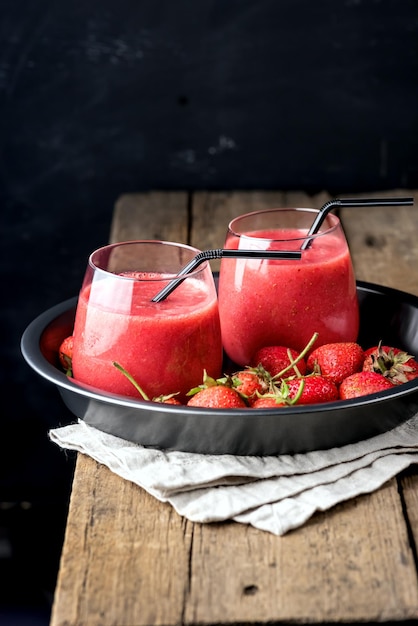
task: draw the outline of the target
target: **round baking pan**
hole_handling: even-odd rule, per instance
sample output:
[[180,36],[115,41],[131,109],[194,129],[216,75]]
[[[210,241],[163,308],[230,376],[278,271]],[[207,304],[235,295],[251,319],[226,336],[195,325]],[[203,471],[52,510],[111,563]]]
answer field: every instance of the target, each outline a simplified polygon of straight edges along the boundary
[[[385,432],[405,421],[418,411],[418,379],[409,382],[386,391],[356,399],[308,406],[297,406],[274,409],[207,409],[147,402],[114,395],[81,385],[64,374],[58,363],[58,348],[62,340],[72,333],[77,298],[75,297],[51,308],[36,318],[26,329],[21,340],[22,354],[29,365],[41,376],[56,385],[65,404],[76,417],[105,432],[150,447],[210,454],[259,455],[291,454],[342,446]],[[357,289],[360,306],[360,332],[358,340],[364,349],[375,345],[382,339],[383,344],[396,346],[418,356],[418,298],[410,294],[373,284],[357,281]]]

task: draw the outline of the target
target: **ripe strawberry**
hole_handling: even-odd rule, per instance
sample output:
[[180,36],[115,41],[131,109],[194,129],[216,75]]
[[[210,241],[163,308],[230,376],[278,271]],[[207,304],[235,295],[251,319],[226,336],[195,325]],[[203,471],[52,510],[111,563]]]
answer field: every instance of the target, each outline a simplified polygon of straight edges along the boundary
[[295,404],[302,405],[308,405],[334,401],[339,399],[338,388],[331,379],[321,375],[315,374],[309,376],[292,378],[283,382],[281,391],[288,399],[293,400]]
[[347,399],[354,398],[374,393],[388,389],[393,389],[394,385],[386,378],[381,374],[371,371],[361,371],[351,375],[342,381],[339,388],[339,393],[340,399]]
[[246,369],[235,372],[230,379],[233,387],[239,394],[245,398],[250,405],[261,395],[265,394],[270,389],[271,383],[271,377],[262,366],[259,366],[254,368],[248,367]]
[[340,342],[321,345],[312,351],[307,360],[307,370],[310,372],[317,372],[331,379],[335,384],[339,385],[343,379],[356,372],[360,371],[363,365],[364,355],[362,347],[358,344],[354,342]]
[[60,363],[67,375],[70,375],[72,370],[73,345],[73,335],[70,335],[63,340],[59,347],[59,353],[58,351],[59,359]]
[[402,350],[396,347],[386,346],[382,346],[380,342],[379,345],[366,350],[363,366],[363,371],[375,372],[382,374],[395,385],[401,384],[418,377],[418,363],[413,356]]
[[266,394],[266,395],[259,397],[251,403],[251,408],[261,409],[259,408],[276,408],[280,407],[287,406],[287,403],[280,399],[280,396]]
[[211,408],[246,408],[247,405],[243,397],[233,387],[233,382],[231,377],[227,376],[217,379],[210,377],[204,369],[203,378],[203,382],[197,387],[190,389],[186,395],[191,397],[186,404],[189,406],[196,406]]
[[153,402],[169,404],[174,405],[182,405],[182,404],[175,396],[178,394],[169,394],[167,395],[163,395],[151,398]]
[[188,406],[214,408],[226,409],[241,408],[246,408],[247,406],[244,400],[235,389],[221,384],[219,384],[201,389],[190,398],[187,403]]
[[304,375],[306,371],[306,364],[303,356],[296,364],[297,370],[289,367],[292,362],[296,361],[299,357],[300,353],[293,349],[283,346],[267,346],[258,350],[253,356],[250,364],[253,366],[261,365],[273,378],[282,374],[288,376],[297,375]]

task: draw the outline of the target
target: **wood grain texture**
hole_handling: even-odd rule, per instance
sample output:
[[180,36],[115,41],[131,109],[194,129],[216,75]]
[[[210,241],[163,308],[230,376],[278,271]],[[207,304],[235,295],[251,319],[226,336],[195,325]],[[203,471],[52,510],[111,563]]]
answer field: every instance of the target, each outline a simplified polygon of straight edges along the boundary
[[109,238],[111,243],[139,239],[153,239],[187,243],[188,233],[188,197],[186,192],[149,192],[137,194],[124,194],[117,200]]
[[[418,193],[407,190],[396,190],[385,195],[393,197],[414,197],[414,206],[398,207],[346,208],[341,211],[340,215],[352,255],[355,272],[358,280],[362,280],[395,288],[418,295]],[[382,197],[381,193],[368,194],[368,197]]]
[[416,558],[418,558],[417,552],[418,542],[418,472],[416,467],[413,467],[402,473],[398,480],[404,502],[406,519],[410,529],[410,539],[412,547],[415,551]]
[[418,596],[416,574],[395,480],[369,496],[362,496],[314,517],[303,527],[280,538],[244,525],[232,523],[204,525],[187,522],[175,513],[169,505],[158,502],[137,486],[121,479],[87,456],[79,455],[51,624],[55,626],[93,624],[99,626],[126,624],[136,625],[250,623],[293,621],[320,623],[326,621],[373,621],[404,620],[418,617]]
[[177,515],[169,505],[160,503],[129,481],[124,481],[89,457],[79,454],[57,587],[59,594],[53,608],[51,625],[106,625],[177,624],[181,622],[185,594],[188,588],[189,558],[192,535],[191,525]]
[[[230,523],[206,526],[195,525],[194,533],[190,600],[186,612],[187,622],[213,624],[235,622],[272,622],[285,621],[318,622],[405,619],[417,615],[417,589],[414,562],[409,546],[395,481],[391,481],[380,490],[368,496],[359,497],[328,512],[316,515],[305,526],[279,538],[252,528]],[[386,516],[381,513],[388,509]]]
[[[120,478],[87,456],[78,456],[66,533],[52,615],[51,626],[175,626],[185,624],[340,623],[400,621],[418,619],[418,588],[416,554],[418,538],[418,476],[412,469],[397,479],[393,479],[376,492],[350,500],[326,512],[316,514],[302,527],[280,537],[237,523],[195,524],[182,519],[169,505],[161,503],[133,484]],[[187,225],[167,216],[168,225],[158,223],[163,215],[156,210],[143,219],[144,209],[150,206],[150,194],[133,194],[125,197],[116,207],[111,236],[114,241],[140,236],[146,238],[157,232],[190,234],[189,242],[203,249],[222,246],[227,221],[239,213],[275,206],[320,206],[330,198],[325,193],[313,198],[301,193],[262,192],[200,193],[193,195]],[[407,289],[417,278],[417,265],[406,275],[397,271],[396,264],[371,268],[370,250],[365,250],[364,234],[371,221],[359,219],[358,209],[347,209],[342,217],[360,278]],[[374,236],[385,234],[388,248],[393,256],[397,247],[388,237],[392,231],[399,241],[411,243],[409,254],[416,259],[417,247],[413,240],[415,214],[408,209],[400,220],[393,221],[394,214],[389,212],[383,217],[376,208]],[[153,207],[183,207],[183,197],[156,193],[152,195]],[[187,212],[180,209],[183,223]]]

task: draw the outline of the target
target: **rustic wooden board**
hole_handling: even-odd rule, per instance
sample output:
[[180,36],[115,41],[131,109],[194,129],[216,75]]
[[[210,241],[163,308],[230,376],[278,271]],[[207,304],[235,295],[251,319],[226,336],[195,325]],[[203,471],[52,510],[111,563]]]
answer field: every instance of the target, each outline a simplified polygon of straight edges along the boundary
[[[397,207],[348,208],[341,210],[340,215],[352,254],[355,271],[358,279],[399,289],[418,296],[418,192],[412,192],[408,190],[396,190],[385,195],[393,197],[414,197],[414,206]],[[367,197],[381,197],[382,193],[371,193]]]
[[113,242],[141,239],[154,239],[186,243],[188,236],[188,196],[186,192],[173,192],[164,193],[158,192],[152,192],[136,194],[124,194],[116,202],[109,240]]
[[417,468],[414,467],[404,472],[398,479],[402,490],[402,495],[405,505],[405,513],[409,525],[412,538],[415,546],[418,546],[418,473]]
[[[88,457],[78,456],[65,540],[52,615],[51,626],[110,625],[148,626],[153,625],[296,622],[313,623],[336,622],[370,622],[418,619],[418,582],[411,536],[418,542],[418,476],[411,472],[398,480],[394,479],[372,494],[348,501],[327,512],[315,515],[306,525],[280,538],[237,523],[203,525],[190,523],[178,516],[169,505],[160,503],[135,485],[118,477]],[[187,241],[190,225],[190,241],[199,248],[221,247],[228,219],[240,213],[276,205],[322,205],[328,198],[325,194],[313,199],[301,194],[242,192],[228,194],[203,192],[193,196],[187,226],[168,217],[168,225],[153,222],[152,214],[161,222],[161,214],[156,211],[143,220],[144,208],[150,206],[150,194],[133,194],[118,203],[111,233],[112,241],[154,237],[161,231],[175,236],[177,241]],[[364,279],[405,288],[410,278],[394,273],[392,267],[369,275],[370,258],[363,252],[365,226],[350,212],[343,216],[351,243],[353,256]],[[397,225],[398,238],[410,241],[415,215],[407,213]],[[178,207],[179,195],[169,203],[166,194],[154,193],[153,207]],[[384,220],[380,217],[379,226],[384,229]],[[416,244],[411,254],[417,255]]]
[[[286,621],[319,622],[403,619],[417,615],[417,594],[413,556],[408,547],[406,532],[395,481],[369,496],[357,498],[326,513],[316,515],[302,528],[280,538],[235,524],[221,524],[210,526],[195,525],[192,558],[192,575],[189,598],[186,613],[187,623],[213,624],[235,622],[269,622]],[[388,506],[391,514],[382,515]],[[202,578],[208,583],[204,587],[201,583]]]
[[370,496],[359,497],[326,513],[316,515],[304,527],[280,538],[237,523],[204,525],[187,522],[175,513],[169,505],[160,503],[129,481],[124,481],[87,456],[79,455],[51,625],[88,624],[106,625],[127,624],[141,626],[186,623],[218,624],[225,623],[296,621],[306,622],[403,620],[417,617],[418,596],[415,570],[396,486],[394,480]]
[[53,608],[51,624],[97,625],[180,624],[183,610],[184,594],[188,585],[189,557],[192,538],[192,527],[178,516],[169,505],[162,504],[128,481],[124,481],[89,457],[79,454],[58,581],[59,594]]
[[[88,457],[79,456],[68,526],[52,620],[51,624],[178,624],[184,615],[184,622],[212,624],[238,622],[300,621],[304,622],[401,620],[417,617],[417,589],[415,571],[396,486],[393,481],[369,497],[365,496],[336,507],[333,511],[315,516],[306,526],[281,538],[233,523],[208,525],[192,524],[182,519],[167,505],[160,503],[128,481],[123,481]],[[390,507],[391,514],[382,514]]]

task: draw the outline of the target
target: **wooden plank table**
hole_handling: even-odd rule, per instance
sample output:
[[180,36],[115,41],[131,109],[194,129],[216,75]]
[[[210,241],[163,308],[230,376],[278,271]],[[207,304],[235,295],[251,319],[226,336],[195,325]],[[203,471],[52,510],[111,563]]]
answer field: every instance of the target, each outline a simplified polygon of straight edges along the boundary
[[[51,619],[52,626],[131,626],[196,624],[375,622],[418,620],[418,470],[410,469],[370,495],[358,497],[314,516],[306,525],[281,537],[233,522],[203,525],[182,519],[169,504],[160,503],[140,488],[115,475],[89,457],[78,454],[67,525]],[[114,241],[155,238],[189,243],[201,249],[222,247],[227,224],[232,217],[248,211],[279,206],[320,206],[330,198],[325,192],[311,198],[302,193],[262,192],[206,193],[154,192],[121,196],[116,205],[109,240]],[[384,195],[415,196],[415,207],[346,209],[340,213],[351,249],[357,278],[418,294],[418,193],[397,189]],[[382,193],[357,195],[381,197]]]

